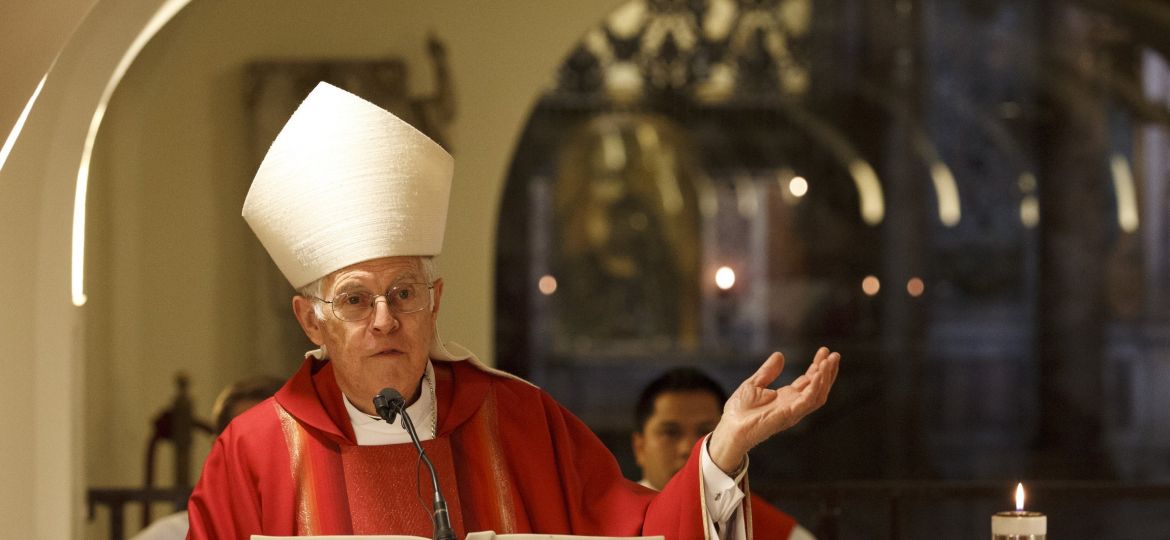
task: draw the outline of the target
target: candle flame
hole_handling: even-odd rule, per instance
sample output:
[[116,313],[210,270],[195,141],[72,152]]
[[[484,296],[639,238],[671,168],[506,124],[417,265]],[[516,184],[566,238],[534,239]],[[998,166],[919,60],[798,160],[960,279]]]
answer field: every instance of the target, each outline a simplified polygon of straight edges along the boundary
[[1024,487],[1023,489],[1022,483],[1018,483],[1015,494],[1015,498],[1016,506],[1017,511],[1023,511],[1024,507],[1025,497]]

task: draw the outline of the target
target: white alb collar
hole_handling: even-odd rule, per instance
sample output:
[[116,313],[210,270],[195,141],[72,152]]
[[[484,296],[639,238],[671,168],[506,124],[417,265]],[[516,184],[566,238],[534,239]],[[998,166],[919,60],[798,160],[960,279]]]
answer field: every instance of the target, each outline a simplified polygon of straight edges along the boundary
[[[408,433],[401,426],[401,420],[391,425],[376,417],[372,417],[357,409],[343,393],[343,401],[357,439],[357,444],[364,446],[408,443],[411,441]],[[434,428],[437,424],[437,415],[434,391],[434,367],[428,362],[419,390],[419,397],[413,404],[407,407],[407,412],[410,416],[420,440],[429,440],[435,438]]]

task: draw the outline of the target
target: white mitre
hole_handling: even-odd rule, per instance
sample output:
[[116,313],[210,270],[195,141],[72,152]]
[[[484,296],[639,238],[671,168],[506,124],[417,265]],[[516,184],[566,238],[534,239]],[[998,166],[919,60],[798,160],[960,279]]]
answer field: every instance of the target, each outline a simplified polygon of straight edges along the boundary
[[241,213],[285,277],[297,289],[332,272],[363,261],[392,256],[432,256],[440,253],[443,240],[454,160],[442,147],[396,116],[371,103],[326,83],[320,83],[297,109],[275,139],[258,170]]

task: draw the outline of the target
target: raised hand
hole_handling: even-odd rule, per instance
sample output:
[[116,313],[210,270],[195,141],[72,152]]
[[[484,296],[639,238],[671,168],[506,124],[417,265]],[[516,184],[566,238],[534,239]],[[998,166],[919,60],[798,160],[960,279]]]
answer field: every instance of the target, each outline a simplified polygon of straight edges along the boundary
[[740,468],[749,450],[779,432],[789,428],[825,403],[830,389],[836,379],[841,355],[822,346],[817,352],[807,371],[788,385],[775,389],[769,388],[783,370],[784,356],[778,352],[772,354],[755,373],[741,384],[726,402],[722,416],[710,439],[708,449],[715,464],[729,475]]

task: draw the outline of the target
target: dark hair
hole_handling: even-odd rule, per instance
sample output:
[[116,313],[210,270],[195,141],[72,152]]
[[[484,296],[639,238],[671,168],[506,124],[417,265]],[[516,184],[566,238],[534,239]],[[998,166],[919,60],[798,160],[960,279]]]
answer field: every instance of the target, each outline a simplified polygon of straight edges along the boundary
[[247,400],[256,401],[262,401],[275,394],[283,384],[282,380],[274,377],[266,376],[237,381],[221,391],[214,404],[212,412],[216,433],[221,433],[227,426],[233,418],[231,414],[234,405],[239,402]]
[[678,367],[667,371],[652,381],[645,387],[640,396],[635,411],[635,431],[641,433],[653,412],[656,399],[661,394],[671,392],[707,392],[715,397],[720,406],[726,401],[727,395],[723,388],[712,378],[700,370],[692,367]]

